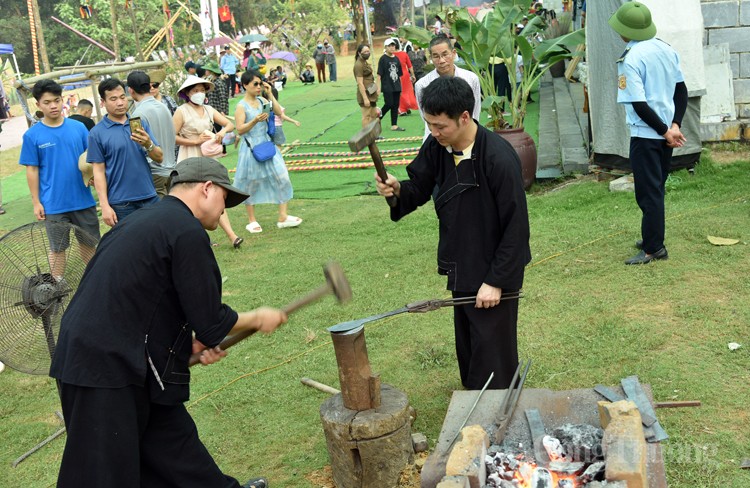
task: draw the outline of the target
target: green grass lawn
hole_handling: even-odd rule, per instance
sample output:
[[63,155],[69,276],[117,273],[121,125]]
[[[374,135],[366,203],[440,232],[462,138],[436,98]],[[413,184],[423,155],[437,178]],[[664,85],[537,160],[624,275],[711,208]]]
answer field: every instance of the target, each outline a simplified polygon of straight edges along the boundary
[[[652,388],[656,400],[702,400],[702,408],[664,409],[656,413],[671,438],[663,444],[670,487],[750,487],[750,472],[738,469],[740,460],[750,456],[748,421],[748,322],[750,211],[750,161],[715,166],[707,156],[693,175],[679,171],[667,195],[667,243],[671,259],[642,267],[625,267],[621,261],[634,254],[640,215],[632,194],[609,193],[606,183],[583,180],[558,191],[528,195],[533,261],[527,271],[519,317],[520,355],[534,360],[526,387],[562,390],[615,383],[633,373]],[[444,278],[436,274],[437,219],[431,204],[396,224],[389,221],[386,203],[372,190],[372,169],[348,171],[292,173],[296,194],[289,211],[306,220],[300,228],[280,230],[265,224],[262,235],[245,234],[246,215],[242,207],[228,211],[233,224],[247,240],[236,253],[220,234],[216,254],[224,277],[223,300],[240,311],[263,305],[282,306],[323,283],[322,263],[335,258],[345,269],[354,293],[353,302],[340,307],[329,297],[292,315],[288,324],[270,336],[255,336],[233,348],[227,358],[215,366],[194,368],[189,408],[210,451],[225,471],[241,479],[267,475],[275,487],[316,487],[305,477],[329,464],[318,409],[327,395],[299,384],[304,375],[338,388],[335,357],[325,329],[330,325],[386,311],[419,299],[447,297]],[[382,381],[405,391],[418,414],[413,430],[425,433],[434,446],[453,390],[461,388],[455,359],[451,311],[443,310],[425,314],[401,315],[367,325],[368,351],[373,370],[381,374]],[[58,429],[56,388],[48,377],[25,375],[8,369],[0,377],[0,486],[54,487],[65,437],[56,440],[13,469],[11,461]],[[303,127],[284,126],[289,140],[344,141],[359,129],[359,109],[352,100],[353,85],[344,79],[340,83],[283,90],[280,100]],[[0,217],[3,232],[33,219],[23,173],[14,173],[2,180],[7,215]],[[276,206],[258,206],[258,222],[269,225],[276,218]],[[707,243],[706,235],[740,238],[736,246],[717,247]],[[408,135],[421,134],[419,117],[414,115],[402,119]],[[224,162],[231,167],[237,159],[233,149]],[[729,341],[744,344],[737,352],[728,350]],[[13,160],[12,150],[0,153],[3,161]]]

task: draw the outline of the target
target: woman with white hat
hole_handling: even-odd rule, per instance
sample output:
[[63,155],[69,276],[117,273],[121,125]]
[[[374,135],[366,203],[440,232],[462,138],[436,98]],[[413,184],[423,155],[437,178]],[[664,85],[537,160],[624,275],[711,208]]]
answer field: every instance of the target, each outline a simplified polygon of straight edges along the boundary
[[[176,140],[179,150],[177,159],[178,163],[188,158],[203,156],[201,146],[205,142],[214,139],[220,146],[225,135],[234,130],[234,126],[230,120],[209,105],[205,105],[206,93],[214,89],[214,83],[197,76],[189,75],[178,91],[178,97],[186,102],[175,111],[173,118]],[[244,240],[233,231],[225,211],[220,218],[219,224],[229,238],[234,248],[238,249]],[[214,122],[222,129],[214,133]]]

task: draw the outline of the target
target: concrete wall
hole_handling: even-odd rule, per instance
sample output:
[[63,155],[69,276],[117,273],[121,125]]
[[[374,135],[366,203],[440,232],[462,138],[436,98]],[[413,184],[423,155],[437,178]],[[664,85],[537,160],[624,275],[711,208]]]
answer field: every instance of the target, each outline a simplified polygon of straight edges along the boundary
[[704,140],[728,140],[727,135],[738,133],[733,130],[727,132],[727,125],[739,125],[739,134],[745,133],[744,128],[750,126],[750,0],[701,0],[701,8],[705,26],[704,45],[710,46],[727,45],[729,52],[729,64],[731,68],[732,83],[737,120],[722,122],[723,128],[709,124],[704,124],[705,128],[702,135]]

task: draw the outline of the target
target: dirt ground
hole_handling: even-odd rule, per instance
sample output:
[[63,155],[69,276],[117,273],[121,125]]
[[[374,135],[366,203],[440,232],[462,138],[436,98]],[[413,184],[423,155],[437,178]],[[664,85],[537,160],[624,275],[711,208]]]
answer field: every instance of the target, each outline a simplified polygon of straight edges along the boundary
[[743,145],[735,150],[727,150],[711,149],[711,157],[716,164],[728,164],[743,160],[745,161],[750,160],[750,145]]
[[[429,453],[419,453],[415,455],[415,465],[410,465],[405,467],[401,474],[398,486],[400,488],[419,488],[421,480],[420,475],[420,471]],[[326,465],[323,469],[310,473],[304,477],[317,488],[337,488],[333,480],[331,465]]]

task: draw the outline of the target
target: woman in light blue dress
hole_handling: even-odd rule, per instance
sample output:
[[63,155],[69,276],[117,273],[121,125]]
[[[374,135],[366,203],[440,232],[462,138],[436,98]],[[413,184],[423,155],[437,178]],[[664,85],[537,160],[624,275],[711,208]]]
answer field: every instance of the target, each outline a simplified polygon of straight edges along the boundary
[[[252,154],[251,147],[272,139],[268,134],[269,103],[276,117],[282,115],[280,106],[273,96],[270,85],[262,81],[260,74],[256,71],[249,70],[242,73],[241,82],[246,94],[237,105],[235,113],[235,122],[240,138],[239,157],[233,185],[250,195],[245,202],[249,222],[246,228],[250,233],[259,233],[263,231],[255,218],[254,205],[268,203],[279,205],[277,228],[287,228],[299,226],[303,219],[287,214],[287,203],[293,196],[293,190],[286,166],[281,154],[277,148],[272,159],[259,163]],[[260,97],[264,88],[269,99]]]

